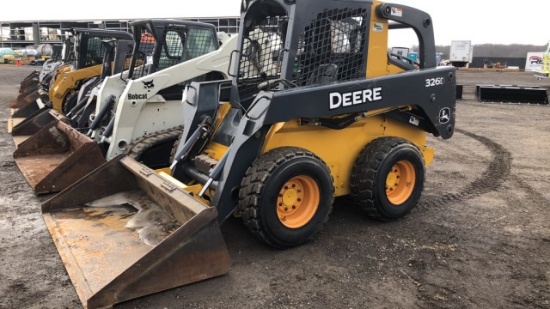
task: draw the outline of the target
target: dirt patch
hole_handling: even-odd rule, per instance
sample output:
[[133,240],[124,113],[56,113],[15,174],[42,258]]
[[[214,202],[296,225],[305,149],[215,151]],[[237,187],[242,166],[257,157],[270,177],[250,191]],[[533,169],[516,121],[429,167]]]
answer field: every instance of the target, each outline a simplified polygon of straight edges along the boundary
[[[550,141],[550,106],[479,103],[474,96],[475,84],[525,85],[550,87],[550,80],[537,80],[530,72],[472,72],[458,71],[458,82],[464,86],[463,99],[457,103],[457,129],[452,139],[444,141],[430,136],[429,141],[436,149],[435,162],[428,168],[423,196],[417,208],[405,218],[396,222],[382,223],[369,219],[343,199],[337,201],[331,217],[320,235],[311,243],[289,250],[272,250],[256,240],[237,218],[228,220],[221,228],[232,258],[231,272],[227,275],[120,304],[117,308],[420,308],[550,308],[550,157],[548,153]],[[18,84],[34,67],[0,66],[0,99],[4,104],[0,111],[0,221],[0,308],[75,308],[81,305],[41,216],[40,207],[48,198],[34,195],[13,160],[14,143],[5,128],[9,113],[6,103],[17,94]]]

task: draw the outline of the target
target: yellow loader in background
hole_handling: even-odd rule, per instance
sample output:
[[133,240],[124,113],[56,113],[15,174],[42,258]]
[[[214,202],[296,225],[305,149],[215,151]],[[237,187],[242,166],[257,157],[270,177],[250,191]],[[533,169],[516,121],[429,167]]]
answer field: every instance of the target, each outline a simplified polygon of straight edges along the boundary
[[153,168],[167,167],[170,163],[170,155],[173,145],[182,132],[181,101],[184,86],[192,81],[205,80],[222,80],[228,78],[227,72],[230,56],[236,45],[236,39],[225,37],[220,40],[223,44],[219,45],[219,35],[212,24],[181,20],[140,20],[131,23],[135,39],[135,46],[129,70],[109,77],[91,89],[90,96],[74,100],[70,111],[64,116],[54,110],[46,111],[19,127],[34,131],[33,135],[20,144],[14,154],[15,162],[37,195],[59,192],[108,160],[119,154],[128,153],[134,158]]
[[97,79],[101,74],[103,62],[103,57],[105,53],[105,47],[102,43],[103,40],[119,39],[124,40],[132,40],[132,34],[122,31],[98,29],[78,28],[72,28],[74,44],[74,61],[70,62],[70,65],[62,66],[57,70],[56,75],[51,86],[47,91],[40,89],[36,91],[36,95],[26,97],[29,98],[35,98],[31,101],[27,100],[12,108],[20,108],[17,112],[13,113],[10,119],[11,128],[8,128],[13,131],[15,127],[24,121],[32,121],[32,119],[43,111],[52,108],[56,111],[63,112],[67,110],[66,104],[70,101],[71,95],[78,95],[81,86],[91,79]]
[[[434,149],[426,144],[427,133],[447,139],[454,135],[456,88],[455,68],[437,68],[432,20],[427,13],[407,6],[376,1],[308,0],[252,0],[243,2],[238,46],[233,54],[232,80],[190,83],[183,96],[183,133],[174,154],[171,168],[163,172],[150,169],[125,155],[112,159],[42,205],[43,216],[81,301],[87,308],[104,308],[126,300],[227,273],[230,266],[229,257],[219,227],[230,215],[240,216],[248,229],[266,244],[278,248],[289,248],[303,244],[315,237],[328,219],[335,196],[347,196],[368,215],[383,221],[396,220],[408,214],[417,204],[424,185],[425,169],[433,159]],[[420,48],[418,62],[388,53],[388,31],[410,27],[417,36]]]

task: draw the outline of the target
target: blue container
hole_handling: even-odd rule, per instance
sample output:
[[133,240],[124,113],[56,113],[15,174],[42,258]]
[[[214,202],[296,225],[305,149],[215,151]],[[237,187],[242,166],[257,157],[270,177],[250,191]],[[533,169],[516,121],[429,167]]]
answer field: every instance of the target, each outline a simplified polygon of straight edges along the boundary
[[418,53],[416,52],[409,52],[407,56],[407,58],[412,59],[410,60],[418,61]]

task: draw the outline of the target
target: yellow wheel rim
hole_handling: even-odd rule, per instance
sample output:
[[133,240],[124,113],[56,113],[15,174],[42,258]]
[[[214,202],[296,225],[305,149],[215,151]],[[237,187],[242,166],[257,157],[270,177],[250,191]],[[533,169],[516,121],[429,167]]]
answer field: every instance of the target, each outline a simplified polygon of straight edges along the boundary
[[311,177],[302,175],[291,178],[283,185],[279,192],[277,200],[277,214],[280,221],[283,225],[289,228],[300,228],[307,224],[314,216],[319,206],[320,198],[319,188],[316,182]]
[[406,202],[410,197],[413,191],[415,184],[415,180],[416,176],[414,167],[411,162],[402,160],[393,165],[386,179],[386,195],[388,199],[392,204],[396,205],[400,205]]

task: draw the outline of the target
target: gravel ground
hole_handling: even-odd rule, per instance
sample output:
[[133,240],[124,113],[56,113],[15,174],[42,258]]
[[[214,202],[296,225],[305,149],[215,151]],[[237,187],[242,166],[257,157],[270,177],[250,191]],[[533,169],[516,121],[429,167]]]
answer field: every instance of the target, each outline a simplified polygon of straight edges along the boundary
[[[428,168],[424,192],[419,204],[408,216],[395,222],[381,223],[368,218],[344,200],[338,200],[328,222],[319,236],[308,244],[289,250],[272,250],[253,237],[238,219],[229,219],[222,226],[222,232],[232,259],[231,271],[227,275],[118,304],[117,308],[414,308],[550,308],[550,141],[550,107],[541,105],[494,104],[478,102],[474,96],[475,84],[524,85],[550,87],[549,80],[536,80],[531,72],[461,71],[457,73],[459,84],[464,85],[463,98],[457,104],[457,128],[453,138],[444,141],[430,136],[429,141],[436,149],[435,162]],[[13,160],[14,143],[5,127],[11,111],[4,104],[0,111],[0,266],[0,308],[79,308],[81,304],[42,218],[40,207],[49,197],[35,197]],[[2,65],[0,69],[0,100],[5,104],[17,94],[18,84],[34,67]]]

